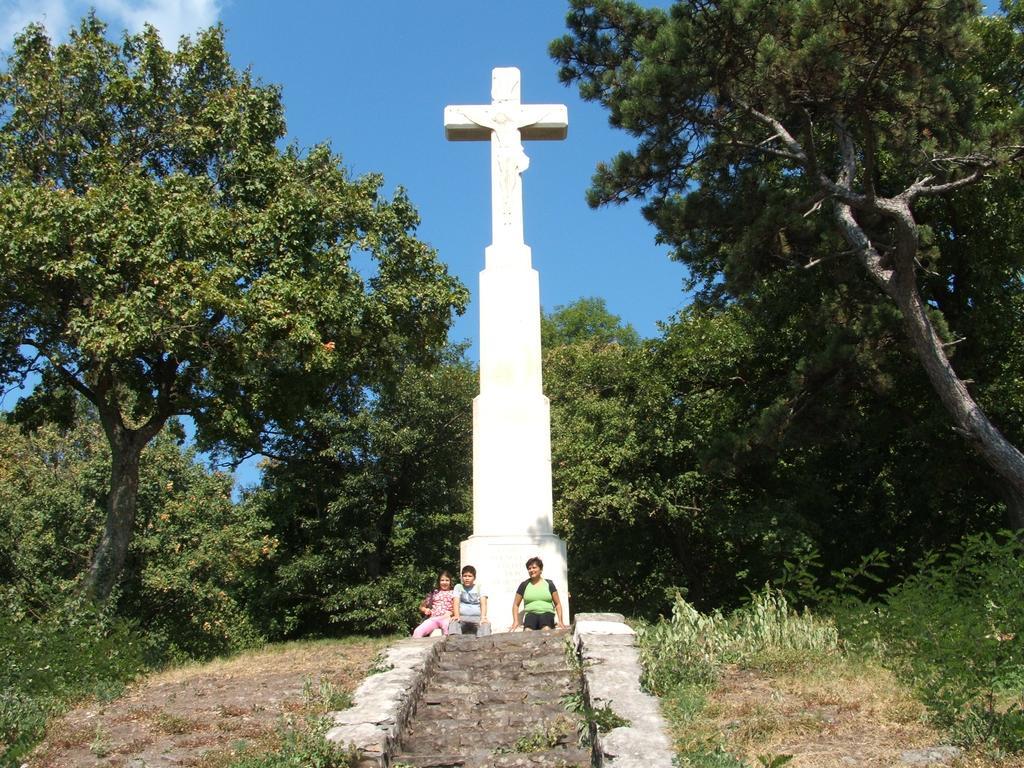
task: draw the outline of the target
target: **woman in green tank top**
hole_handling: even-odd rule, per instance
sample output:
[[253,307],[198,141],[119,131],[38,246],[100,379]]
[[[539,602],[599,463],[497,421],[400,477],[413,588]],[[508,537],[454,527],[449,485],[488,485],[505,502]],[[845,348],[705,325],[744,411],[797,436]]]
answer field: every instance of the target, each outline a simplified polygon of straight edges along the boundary
[[553,629],[557,618],[557,627],[564,628],[561,604],[556,587],[552,581],[542,578],[543,562],[537,557],[532,557],[525,563],[530,578],[519,585],[513,604],[513,622],[509,631],[513,631],[520,626],[519,609],[522,604],[524,613],[522,624],[525,630]]

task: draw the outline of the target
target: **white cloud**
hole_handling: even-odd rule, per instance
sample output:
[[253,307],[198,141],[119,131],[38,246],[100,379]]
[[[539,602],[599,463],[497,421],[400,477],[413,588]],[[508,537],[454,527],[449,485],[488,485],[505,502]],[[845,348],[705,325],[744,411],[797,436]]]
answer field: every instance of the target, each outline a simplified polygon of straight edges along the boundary
[[90,6],[95,7],[100,18],[108,23],[112,36],[116,38],[125,29],[131,32],[141,31],[144,23],[149,22],[158,29],[165,45],[174,49],[182,35],[195,33],[216,23],[220,10],[220,0],[91,0],[0,0],[0,49],[10,53],[14,36],[32,22],[42,22],[53,40],[65,40],[69,28],[74,25],[87,13]]
[[0,49],[6,52],[13,52],[13,38],[32,22],[41,22],[52,37],[56,35],[63,36],[70,24],[69,7],[73,4],[65,0],[0,0]]
[[208,27],[216,22],[219,11],[219,0],[120,0],[96,0],[95,5],[100,16],[112,23],[116,17],[124,27],[133,32],[140,31],[147,22],[157,28],[165,45],[172,48],[176,48],[181,35],[192,34]]

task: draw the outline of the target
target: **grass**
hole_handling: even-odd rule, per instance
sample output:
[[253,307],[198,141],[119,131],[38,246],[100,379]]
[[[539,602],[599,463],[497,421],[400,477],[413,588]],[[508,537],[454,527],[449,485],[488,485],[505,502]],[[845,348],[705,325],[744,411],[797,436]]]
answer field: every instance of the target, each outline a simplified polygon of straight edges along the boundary
[[353,702],[351,692],[337,687],[327,678],[321,676],[315,686],[311,678],[307,678],[303,690],[303,698],[304,706],[313,713],[324,713],[346,709],[352,706]]
[[939,743],[940,735],[923,724],[926,710],[907,687],[877,662],[845,653],[834,624],[826,618],[791,610],[781,593],[768,589],[752,597],[749,605],[731,614],[702,614],[679,598],[671,619],[640,628],[638,634],[646,686],[662,698],[662,710],[670,725],[679,765],[690,768],[749,768],[765,766],[842,766],[844,758],[866,765],[897,764],[902,750]]
[[663,710],[672,724],[674,740],[683,765],[758,765],[761,757],[817,754],[816,762],[800,762],[806,765],[841,765],[843,757],[886,766],[888,759],[897,760],[902,750],[936,744],[940,736],[923,724],[926,708],[884,668],[839,655],[815,668],[789,667],[784,671],[743,668],[740,664],[725,667],[715,685],[681,685],[666,698]]
[[324,717],[308,716],[302,724],[288,718],[282,722],[276,742],[270,749],[266,744],[257,745],[231,756],[230,760],[222,763],[206,762],[201,768],[294,768],[299,765],[305,768],[355,768],[360,757],[357,751],[340,747],[324,738],[331,725],[330,719]]

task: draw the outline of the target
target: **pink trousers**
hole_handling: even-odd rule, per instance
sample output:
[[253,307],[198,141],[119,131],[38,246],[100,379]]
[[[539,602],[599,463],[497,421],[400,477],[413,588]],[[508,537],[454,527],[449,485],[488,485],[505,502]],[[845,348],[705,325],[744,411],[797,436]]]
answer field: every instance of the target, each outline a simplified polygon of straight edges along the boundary
[[448,629],[451,618],[450,616],[441,616],[437,617],[430,617],[417,626],[413,633],[413,637],[418,638],[428,637],[432,631],[439,628],[443,631],[444,635],[448,635]]

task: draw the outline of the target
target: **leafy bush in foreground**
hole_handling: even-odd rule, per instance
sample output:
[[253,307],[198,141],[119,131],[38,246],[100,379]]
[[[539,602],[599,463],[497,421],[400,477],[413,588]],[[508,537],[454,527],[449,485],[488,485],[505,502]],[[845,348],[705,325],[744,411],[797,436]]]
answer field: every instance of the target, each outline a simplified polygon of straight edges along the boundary
[[955,739],[964,744],[987,743],[998,749],[1013,751],[1024,749],[1024,597],[1024,541],[1019,535],[1008,533],[970,535],[946,553],[929,555],[918,563],[916,572],[885,594],[880,602],[854,605],[848,601],[837,601],[846,607],[836,613],[844,637],[879,656],[917,690],[940,726],[950,729]]
[[42,738],[48,718],[63,709],[68,702],[90,695],[105,699],[116,697],[126,684],[144,668],[142,639],[130,623],[108,616],[84,600],[70,600],[39,617],[33,617],[21,611],[5,596],[0,612],[0,766],[20,765],[22,757]]

